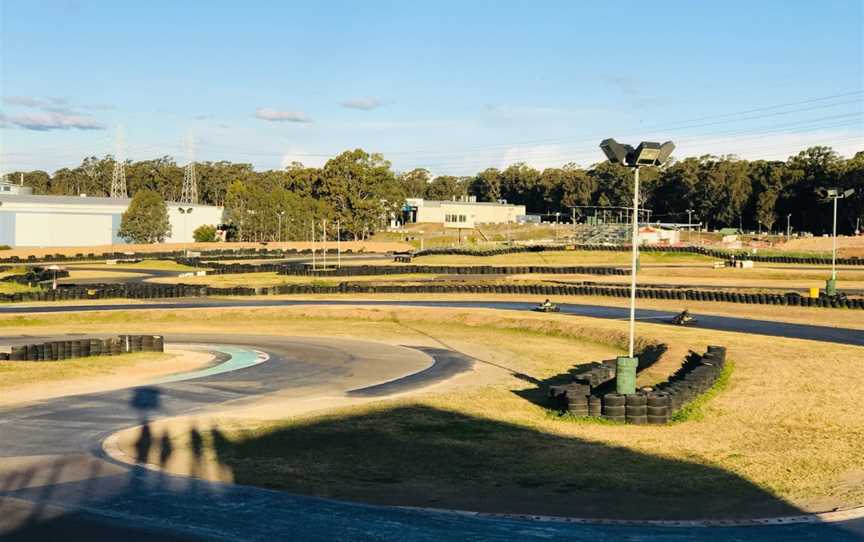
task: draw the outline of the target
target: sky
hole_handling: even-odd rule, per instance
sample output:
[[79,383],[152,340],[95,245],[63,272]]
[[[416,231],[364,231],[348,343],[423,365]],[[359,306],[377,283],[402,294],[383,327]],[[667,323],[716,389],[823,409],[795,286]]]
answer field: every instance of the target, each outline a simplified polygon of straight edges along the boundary
[[174,1],[0,0],[0,172],[77,166],[84,156],[114,154],[138,161],[171,154],[181,165],[190,160],[249,162],[258,170],[277,169],[296,161],[315,167],[348,148],[382,153],[399,172],[422,166],[437,174],[470,175],[487,168],[523,162],[538,168],[559,167],[571,161],[586,167],[603,159],[598,143],[607,136],[629,143],[673,140],[677,146],[675,157],[732,154],[749,159],[784,159],[811,145],[829,145],[846,157],[864,149],[864,1],[811,0],[617,2],[577,1],[315,1]]

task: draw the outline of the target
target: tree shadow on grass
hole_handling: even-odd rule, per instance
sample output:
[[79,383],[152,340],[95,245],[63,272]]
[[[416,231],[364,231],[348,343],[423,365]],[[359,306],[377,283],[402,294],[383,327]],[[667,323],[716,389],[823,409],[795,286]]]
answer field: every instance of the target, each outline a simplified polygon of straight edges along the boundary
[[[417,405],[382,407],[352,416],[327,416],[239,435],[192,426],[187,433],[168,436],[147,421],[147,410],[169,411],[181,401],[188,412],[190,403],[208,396],[185,389],[166,391],[137,389],[130,401],[124,390],[89,396],[86,409],[102,413],[91,421],[98,428],[107,420],[124,425],[142,422],[131,453],[141,462],[164,463],[186,452],[191,473],[203,473],[212,467],[211,452],[239,485],[220,485],[140,468],[119,468],[92,456],[43,456],[17,468],[8,468],[0,457],[0,538],[4,541],[99,541],[288,539],[309,540],[355,539],[359,531],[382,540],[440,540],[461,539],[507,541],[524,538],[565,540],[644,538],[654,540],[738,540],[757,536],[754,530],[647,527],[616,527],[487,519],[461,515],[437,515],[403,509],[366,507],[293,495],[297,493],[384,504],[424,506],[510,513],[537,513],[567,516],[640,519],[798,515],[800,510],[737,475],[709,465],[665,458],[577,438],[554,435],[526,426]],[[28,431],[33,420],[56,420],[61,428],[70,419],[78,419],[70,435],[87,424],[80,399],[68,399],[68,410],[28,408],[9,419],[4,430]],[[775,540],[860,540],[843,525],[788,525],[767,530]],[[290,492],[261,492],[250,485],[286,490]],[[90,469],[81,478],[82,463]]]
[[356,416],[320,418],[229,439],[218,431],[211,432],[218,459],[232,471],[235,482],[327,497],[385,504],[462,509],[489,512],[542,514],[603,518],[656,519],[733,518],[800,514],[795,507],[737,475],[713,466],[640,453],[628,449],[575,438],[560,437],[526,427],[423,406],[405,406]]

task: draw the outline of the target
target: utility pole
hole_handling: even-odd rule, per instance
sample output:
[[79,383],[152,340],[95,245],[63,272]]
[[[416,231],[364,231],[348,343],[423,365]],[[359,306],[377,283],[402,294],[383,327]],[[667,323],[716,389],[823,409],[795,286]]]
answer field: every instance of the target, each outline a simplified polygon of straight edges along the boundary
[[327,248],[326,219],[322,219],[322,263],[323,268],[326,272],[327,267],[326,260]]
[[311,223],[311,234],[312,256],[312,266],[313,272],[316,268],[316,261],[315,238],[315,222],[314,217]]
[[341,222],[337,219],[337,240],[336,238],[337,246],[337,268],[341,268]]
[[791,239],[791,218],[792,214],[790,213],[786,215],[787,223],[786,233],[787,241]]
[[280,245],[283,241],[282,218],[285,213],[284,209],[277,212],[278,222],[278,233],[277,238]]
[[686,210],[688,217],[688,243],[692,241],[692,217],[693,209],[688,209]]

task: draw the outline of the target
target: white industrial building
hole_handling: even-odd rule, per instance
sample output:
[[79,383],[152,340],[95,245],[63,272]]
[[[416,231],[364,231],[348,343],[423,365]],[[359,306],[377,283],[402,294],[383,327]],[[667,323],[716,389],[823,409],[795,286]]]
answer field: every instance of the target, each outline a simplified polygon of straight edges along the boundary
[[[12,194],[0,191],[0,244],[16,247],[36,246],[41,247],[87,246],[122,244],[126,241],[117,236],[122,216],[130,202],[130,198],[55,196]],[[192,242],[194,230],[202,225],[220,225],[223,221],[223,208],[205,205],[189,205],[167,202],[168,213],[172,232],[165,242]],[[192,208],[192,213],[180,213],[180,207],[185,209]]]
[[403,209],[403,223],[435,223],[456,228],[472,228],[477,224],[498,224],[512,222],[516,222],[517,218],[526,214],[526,206],[509,204],[503,201],[495,202],[477,202],[475,197],[468,196],[455,200],[447,201],[427,200],[420,198],[408,198]]

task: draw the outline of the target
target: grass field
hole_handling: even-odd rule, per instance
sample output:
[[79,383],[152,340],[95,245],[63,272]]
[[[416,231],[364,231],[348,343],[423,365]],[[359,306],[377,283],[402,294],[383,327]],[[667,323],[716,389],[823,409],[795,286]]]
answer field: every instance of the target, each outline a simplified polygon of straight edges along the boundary
[[25,284],[21,284],[13,282],[6,282],[0,281],[0,294],[9,294],[22,293],[38,291],[42,288],[36,286],[29,286]]
[[[538,252],[507,254],[488,256],[438,255],[422,256],[414,259],[413,263],[421,265],[560,265],[584,265],[588,264],[605,265],[629,265],[631,256],[628,252],[622,251],[549,251],[547,252]],[[717,259],[702,255],[682,253],[645,253],[641,255],[641,264],[663,264],[710,263]]]
[[61,381],[84,377],[94,377],[117,374],[125,369],[144,363],[163,363],[173,358],[171,354],[147,352],[127,354],[108,358],[102,357],[88,357],[49,362],[0,361],[0,392],[31,384]]
[[401,274],[346,277],[331,277],[321,278],[304,276],[279,275],[274,272],[256,273],[217,275],[207,275],[199,277],[164,277],[149,279],[148,282],[163,283],[204,284],[215,287],[232,287],[236,286],[259,287],[266,287],[287,284],[311,284],[323,286],[335,286],[342,282],[389,282],[402,283],[433,280],[438,276],[427,274],[413,274],[407,273]]
[[[377,502],[517,512],[634,517],[746,516],[830,509],[864,502],[864,461],[858,452],[864,444],[864,428],[858,423],[864,368],[860,363],[861,348],[640,323],[639,331],[644,340],[664,340],[671,350],[643,377],[647,382],[673,370],[688,349],[701,350],[708,344],[725,344],[735,368],[724,390],[700,406],[700,415],[667,427],[616,426],[561,419],[528,399],[536,388],[525,376],[543,381],[565,371],[576,362],[607,357],[617,352],[627,323],[557,315],[482,310],[294,307],[289,309],[169,311],[77,315],[64,325],[75,329],[171,327],[175,331],[232,332],[239,329],[272,334],[351,337],[403,344],[443,344],[479,359],[476,372],[454,381],[452,386],[409,397],[354,406],[323,413],[283,417],[290,408],[271,405],[266,416],[216,420],[218,430],[203,432],[209,460],[218,462],[234,481],[325,496]],[[189,468],[188,435],[182,432],[171,435],[179,472]],[[32,323],[47,327],[63,325],[55,315],[34,315]]]
[[[0,281],[0,294],[9,294],[30,292],[39,290],[40,286],[30,286],[13,282]],[[11,268],[5,271],[0,272],[0,278],[7,277],[7,276],[23,274],[27,272],[27,268],[23,266]]]

